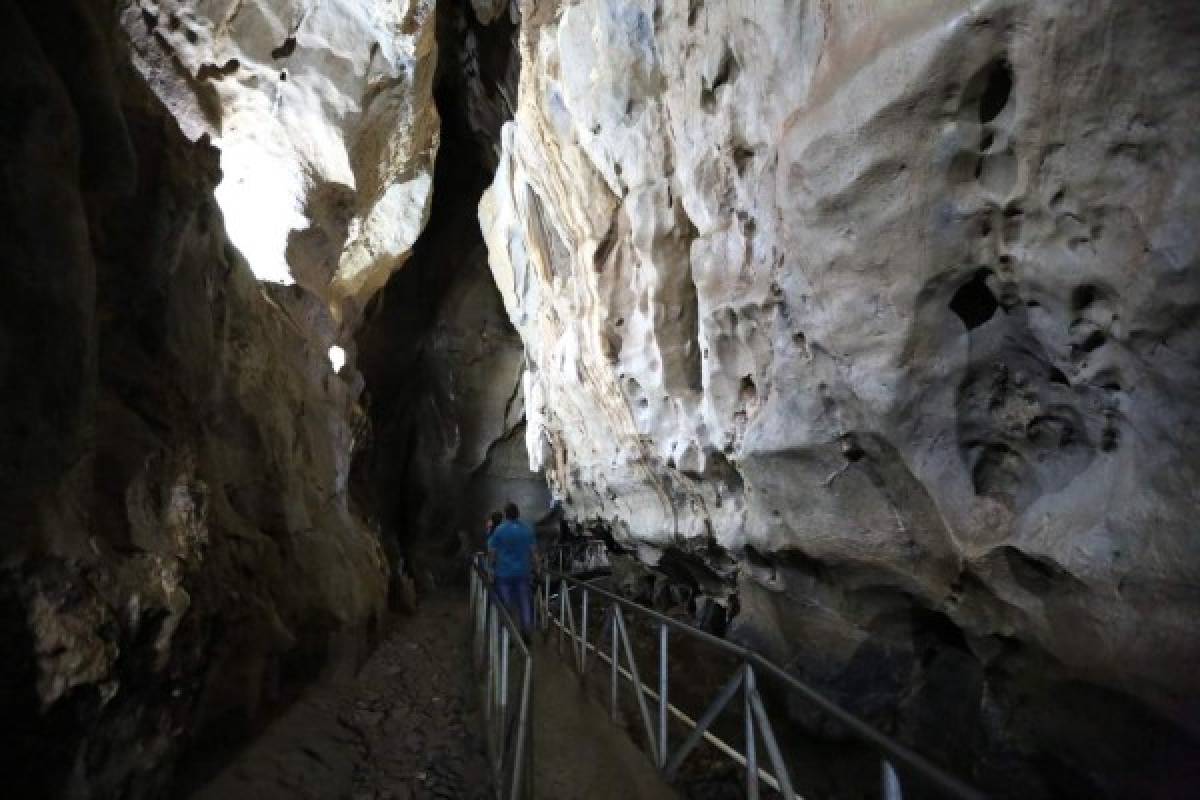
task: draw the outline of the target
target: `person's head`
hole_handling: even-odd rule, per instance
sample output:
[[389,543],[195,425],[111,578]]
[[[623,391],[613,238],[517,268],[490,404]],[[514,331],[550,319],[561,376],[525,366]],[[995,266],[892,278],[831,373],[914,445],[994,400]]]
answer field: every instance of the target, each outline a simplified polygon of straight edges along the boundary
[[503,522],[503,514],[499,511],[492,511],[489,517],[489,528],[495,528]]
[[517,506],[514,502],[508,501],[504,508],[504,517],[508,520],[517,520],[519,516],[519,510]]

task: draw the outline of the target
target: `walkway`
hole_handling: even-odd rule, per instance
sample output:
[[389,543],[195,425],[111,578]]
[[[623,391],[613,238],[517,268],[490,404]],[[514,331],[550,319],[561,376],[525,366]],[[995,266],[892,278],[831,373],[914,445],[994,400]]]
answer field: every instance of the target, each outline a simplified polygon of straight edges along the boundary
[[675,791],[662,781],[647,755],[638,748],[624,731],[610,720],[607,709],[585,692],[577,674],[571,671],[565,659],[570,657],[556,653],[553,639],[542,645],[539,635],[535,653],[534,731],[535,775],[535,794],[538,798],[572,800],[657,800],[677,797]]
[[[467,640],[468,613],[465,592],[448,590],[425,603],[417,614],[399,622],[356,678],[343,684],[314,687],[191,800],[259,800],[284,797],[305,800],[421,800],[439,798],[491,798],[490,776],[479,731],[478,684],[471,674]],[[673,790],[661,782],[651,762],[609,718],[606,709],[587,695],[551,642],[535,650],[535,797],[547,800],[656,800],[677,797]]]
[[475,722],[476,684],[471,678],[465,628],[467,613],[465,599],[446,593],[428,600],[414,616],[401,619],[355,679],[339,685],[317,686],[271,725],[241,756],[194,796],[192,800],[267,800],[278,798],[309,800],[417,800],[443,798],[490,798],[490,774]]

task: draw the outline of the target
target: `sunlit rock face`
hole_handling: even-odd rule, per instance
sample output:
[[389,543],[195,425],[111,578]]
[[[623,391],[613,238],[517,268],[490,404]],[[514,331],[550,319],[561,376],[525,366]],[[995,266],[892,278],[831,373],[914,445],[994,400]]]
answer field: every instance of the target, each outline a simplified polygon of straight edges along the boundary
[[353,667],[368,649],[385,613],[386,567],[378,539],[348,506],[346,481],[362,415],[354,404],[360,388],[333,373],[327,352],[308,333],[333,326],[328,309],[299,288],[260,285],[228,238],[212,191],[220,175],[217,152],[207,143],[189,141],[163,104],[128,63],[127,42],[106,10],[67,0],[1,4],[0,148],[5,154],[0,193],[0,637],[0,761],[7,797],[128,798],[176,797],[306,683],[337,668]]
[[349,316],[403,263],[427,218],[438,139],[438,116],[430,95],[436,58],[432,0],[305,2],[137,0],[127,7],[122,21],[134,44],[136,65],[193,140],[207,134],[221,151],[222,178],[216,192],[232,243],[244,254],[259,280],[301,284]]
[[[520,101],[493,185],[479,207],[493,273],[527,349],[528,444],[533,465],[546,468],[575,516],[607,520],[652,556],[654,548],[718,545],[740,556],[735,634],[754,641],[977,780],[1015,796],[1134,794],[1178,781],[1179,743],[1199,731],[1200,541],[1195,532],[1200,354],[1197,212],[1199,208],[1200,11],[1176,2],[928,2],[862,3],[591,0],[522,3]],[[1006,776],[1013,762],[1043,765]]]

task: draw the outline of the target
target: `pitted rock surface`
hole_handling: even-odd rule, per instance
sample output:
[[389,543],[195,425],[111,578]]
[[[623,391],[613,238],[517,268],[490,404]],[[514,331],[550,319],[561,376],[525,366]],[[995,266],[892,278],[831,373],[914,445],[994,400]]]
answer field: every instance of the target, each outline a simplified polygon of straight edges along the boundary
[[[1196,752],[1200,645],[1200,550],[1193,520],[1199,482],[1200,244],[1192,223],[1200,206],[1200,144],[1192,121],[1200,111],[1200,11],[1174,2],[714,2],[710,0],[522,2],[520,97],[493,185],[479,206],[493,272],[526,349],[527,447],[575,518],[603,521],[647,563],[680,549],[720,570],[739,605],[731,630],[986,783],[1009,783],[1010,763],[1055,754],[1025,795],[1142,793],[1135,727]],[[944,708],[954,735],[926,714]],[[1100,723],[1087,709],[1118,709]]]

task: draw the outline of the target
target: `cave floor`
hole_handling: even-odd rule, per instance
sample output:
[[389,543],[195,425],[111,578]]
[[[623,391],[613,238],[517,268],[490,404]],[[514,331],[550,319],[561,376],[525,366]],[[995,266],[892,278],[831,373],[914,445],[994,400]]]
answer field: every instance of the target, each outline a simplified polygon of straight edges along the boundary
[[[354,678],[313,687],[212,780],[192,796],[192,800],[261,800],[265,798],[300,798],[304,800],[418,800],[424,798],[486,798],[492,795],[478,712],[478,687],[472,676],[466,628],[468,612],[465,594],[448,590],[426,600],[416,614],[398,619],[378,649]],[[594,698],[589,696],[553,646],[536,639],[534,707],[535,798],[651,800],[678,796],[658,776],[652,764]]]
[[471,677],[466,628],[466,597],[446,590],[426,600],[415,615],[398,618],[383,642],[353,679],[316,686],[277,720],[212,781],[191,797],[195,800],[243,800],[271,798],[301,798],[305,800],[404,800],[424,798],[490,798],[490,774],[476,723],[476,692]]
[[552,639],[544,643],[541,636],[535,636],[535,673],[534,707],[535,797],[574,800],[654,800],[678,797],[677,793],[661,779],[649,758],[622,729],[609,720],[608,711],[584,687],[563,656],[557,653]]

